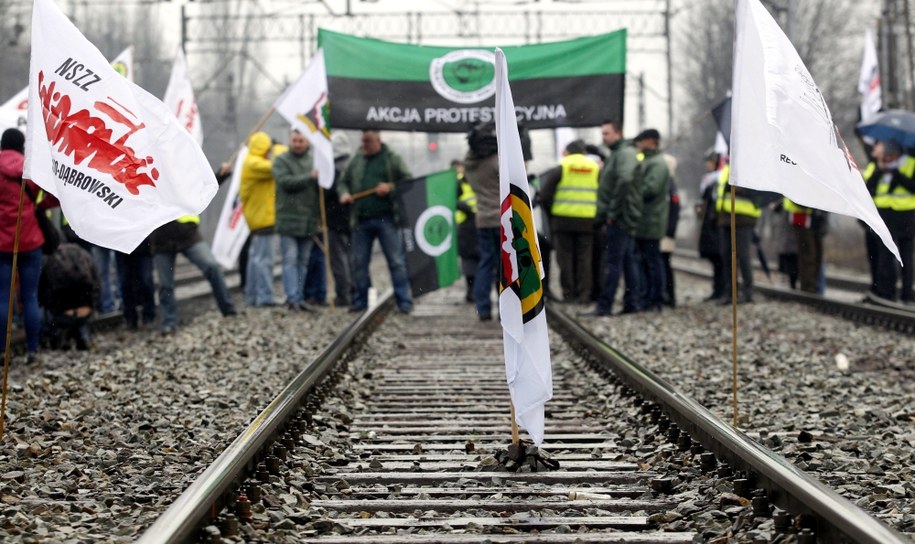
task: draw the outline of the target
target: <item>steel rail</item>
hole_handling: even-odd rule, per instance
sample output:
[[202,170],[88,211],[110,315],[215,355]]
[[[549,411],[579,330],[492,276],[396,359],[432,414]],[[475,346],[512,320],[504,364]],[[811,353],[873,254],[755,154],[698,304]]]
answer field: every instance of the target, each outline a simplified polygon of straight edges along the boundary
[[[850,320],[877,325],[902,332],[915,332],[915,311],[909,311],[875,303],[858,303],[848,302],[805,292],[772,286],[755,284],[754,291],[771,298],[781,300],[806,304],[830,314],[835,314]],[[692,268],[674,264],[672,267],[675,271],[703,278],[712,278],[709,273]]]
[[212,507],[246,471],[249,465],[301,406],[307,395],[336,364],[352,345],[354,341],[376,325],[380,317],[393,306],[393,291],[388,291],[380,298],[378,303],[346,328],[327,348],[302,370],[226,449],[172,504],[136,541],[140,544],[160,544],[185,542],[193,539],[211,513]]
[[910,540],[872,517],[867,513],[782,457],[754,441],[742,432],[726,424],[708,410],[648,369],[634,362],[595,336],[570,317],[549,304],[547,309],[551,326],[572,342],[584,346],[600,365],[617,376],[629,387],[635,390],[649,401],[659,405],[680,428],[735,469],[750,472],[757,476],[756,483],[765,487],[772,502],[795,514],[802,513],[812,515],[817,521],[817,538],[825,538],[824,542],[841,542],[840,538],[846,538],[858,544],[912,544]]

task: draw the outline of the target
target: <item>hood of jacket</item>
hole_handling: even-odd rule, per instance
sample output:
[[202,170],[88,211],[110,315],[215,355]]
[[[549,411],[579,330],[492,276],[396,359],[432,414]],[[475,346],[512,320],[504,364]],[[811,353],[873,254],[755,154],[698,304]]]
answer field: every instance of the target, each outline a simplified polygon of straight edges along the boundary
[[255,132],[250,138],[248,143],[249,151],[252,154],[263,157],[266,157],[272,146],[272,141],[269,135],[264,132]]
[[24,162],[24,156],[19,152],[12,150],[4,150],[0,152],[0,175],[15,180],[22,177]]

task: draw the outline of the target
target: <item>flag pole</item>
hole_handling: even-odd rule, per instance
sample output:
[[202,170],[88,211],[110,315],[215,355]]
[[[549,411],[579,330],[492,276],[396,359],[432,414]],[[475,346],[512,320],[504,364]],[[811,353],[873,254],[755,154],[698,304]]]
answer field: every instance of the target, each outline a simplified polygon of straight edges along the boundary
[[510,409],[512,432],[512,443],[517,446],[520,441],[520,434],[518,426],[516,420],[514,403],[511,400],[510,403],[511,411]]
[[276,110],[276,106],[274,105],[266,111],[255,126],[251,130],[240,145],[236,148],[227,162],[230,164],[234,164],[236,158],[242,147],[247,144],[248,141],[253,134],[261,130],[272,115]]
[[732,379],[733,401],[733,426],[736,428],[738,424],[739,410],[738,405],[738,347],[737,336],[738,332],[737,309],[737,269],[736,226],[736,190],[734,185],[730,185],[730,194],[731,205],[730,214],[731,266],[731,291],[732,313]]
[[4,361],[2,391],[2,405],[0,405],[0,441],[3,438],[5,429],[5,414],[7,395],[8,376],[10,363],[11,347],[12,323],[15,281],[17,273],[18,250],[19,246],[25,189],[25,180],[20,180],[20,189],[16,227],[14,237],[12,260],[12,269],[9,294],[4,355]]
[[[319,205],[322,225],[325,260],[325,266],[326,284],[334,288],[332,292],[336,293],[335,288],[335,283],[331,273],[330,258],[330,252],[328,228],[325,201],[325,189],[319,185]],[[330,296],[331,289],[328,289],[328,304],[331,309],[335,308],[335,297]]]

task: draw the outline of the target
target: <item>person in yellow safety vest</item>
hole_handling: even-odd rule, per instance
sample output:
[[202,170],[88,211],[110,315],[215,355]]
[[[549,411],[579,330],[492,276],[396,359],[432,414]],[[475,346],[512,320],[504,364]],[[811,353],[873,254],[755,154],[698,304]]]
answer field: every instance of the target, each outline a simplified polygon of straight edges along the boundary
[[477,196],[470,184],[464,176],[464,163],[459,160],[453,160],[450,167],[455,170],[457,179],[457,209],[455,213],[455,221],[457,225],[458,253],[461,259],[461,269],[466,281],[465,303],[474,303],[473,290],[474,281],[480,258],[479,245],[475,223],[475,217],[477,210]]
[[567,144],[560,165],[549,170],[541,176],[541,201],[545,209],[550,210],[550,228],[560,270],[560,283],[564,302],[590,304],[593,279],[592,266],[594,239],[594,220],[596,216],[600,166],[597,162],[585,155],[587,145],[579,139]]
[[150,236],[152,254],[159,281],[159,302],[162,310],[160,330],[163,335],[173,334],[177,326],[177,306],[174,293],[175,287],[174,271],[177,253],[181,253],[201,271],[210,284],[214,297],[223,316],[233,316],[237,313],[227,288],[222,270],[213,256],[209,246],[202,238],[199,232],[200,217],[196,215],[185,215],[158,228]]
[[[872,152],[875,162],[870,164],[864,172],[864,178],[872,195],[877,208],[899,250],[902,261],[902,288],[898,298],[905,304],[913,304],[913,241],[915,241],[915,157],[904,154],[902,148],[894,141],[876,142]],[[899,273],[899,265],[894,256],[881,242],[875,246],[876,262],[874,269],[874,291],[877,296],[890,300],[897,300],[896,284]]]
[[798,205],[787,198],[783,198],[783,208],[789,215],[789,220],[793,234],[796,239],[798,275],[801,291],[822,295],[823,291],[820,279],[823,262],[823,239],[828,230],[828,218],[827,213]]
[[[737,187],[735,193],[735,221],[736,251],[741,277],[743,282],[738,295],[738,302],[752,302],[753,274],[751,256],[752,238],[757,219],[762,215],[762,210],[753,199],[754,191]],[[716,207],[724,275],[725,290],[721,304],[728,305],[732,303],[731,232],[730,226],[731,200],[729,179],[730,167],[727,163],[721,169],[718,180]]]

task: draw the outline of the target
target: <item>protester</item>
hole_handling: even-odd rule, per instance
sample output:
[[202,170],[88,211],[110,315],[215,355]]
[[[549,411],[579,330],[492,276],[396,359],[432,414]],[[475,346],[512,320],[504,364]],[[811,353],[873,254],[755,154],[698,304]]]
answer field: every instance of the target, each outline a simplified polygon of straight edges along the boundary
[[695,210],[700,223],[700,231],[698,245],[699,255],[710,262],[712,266],[712,293],[703,300],[707,302],[718,301],[724,296],[724,288],[723,265],[718,233],[716,205],[717,193],[719,155],[711,148],[705,155],[706,174],[702,176],[699,186],[699,201]]
[[318,180],[307,138],[297,130],[292,130],[290,137],[289,149],[275,158],[272,171],[276,184],[276,231],[280,236],[282,263],[282,281],[286,297],[285,304],[288,309],[306,311],[312,310],[304,301],[303,289],[310,256],[314,243],[312,237],[319,232]]
[[164,336],[175,332],[177,325],[177,305],[175,297],[175,283],[174,276],[176,256],[180,252],[199,269],[210,284],[214,297],[223,316],[232,316],[237,314],[226,285],[222,270],[215,260],[209,247],[202,239],[199,232],[200,216],[188,215],[167,223],[153,232],[150,237],[151,249],[159,281],[159,301],[162,311],[160,330]]
[[[120,292],[119,281],[116,272],[116,257],[115,252],[111,249],[92,244],[91,247],[91,252],[99,277],[101,288],[101,294],[96,305],[100,313],[105,314],[111,313],[117,310],[116,300],[119,298]],[[112,274],[112,269],[115,269],[115,274]]]
[[312,247],[306,268],[305,279],[302,292],[305,304],[308,306],[326,306],[327,302],[327,279],[326,270],[327,264],[324,252],[319,244],[315,243]]
[[156,318],[155,287],[153,277],[153,261],[149,236],[129,254],[116,252],[116,260],[122,299],[122,312],[129,330],[138,330],[141,324],[145,326],[153,323]]
[[474,303],[474,285],[476,272],[480,261],[479,243],[475,223],[477,208],[477,198],[470,184],[465,177],[463,161],[453,160],[450,167],[455,171],[457,179],[457,209],[455,215],[457,226],[458,254],[461,260],[461,271],[465,278],[466,288],[464,300],[469,303]]
[[899,300],[906,305],[915,303],[913,295],[913,247],[915,240],[915,158],[905,154],[897,141],[877,141],[872,151],[876,164],[869,165],[864,175],[875,204],[897,247],[902,261],[902,281],[901,290],[897,290],[897,281],[900,275],[899,264],[893,254],[881,243],[876,244],[875,295],[890,300]]
[[[746,188],[735,187],[735,222],[736,254],[741,277],[743,282],[739,289],[737,302],[742,303],[752,302],[753,280],[753,270],[750,251],[753,246],[753,234],[757,220],[761,215],[761,210],[756,202],[757,192]],[[716,207],[719,232],[720,250],[723,260],[724,284],[724,294],[719,304],[732,305],[731,228],[731,200],[729,178],[730,180],[730,165],[725,165],[720,171],[717,187]]]
[[500,196],[498,152],[494,122],[478,124],[468,135],[469,150],[464,160],[465,176],[477,198],[477,211],[475,218],[480,254],[478,266],[474,278],[474,300],[478,317],[482,321],[492,320],[492,305],[491,294],[498,277],[498,271],[500,250],[499,246]]
[[801,291],[823,295],[819,283],[820,274],[823,269],[823,240],[828,231],[828,212],[800,206],[787,198],[783,198],[783,207],[788,214],[788,218],[791,226],[791,236],[795,237],[797,257],[797,273]]
[[[18,245],[17,268],[26,339],[26,363],[34,363],[40,361],[38,356],[41,322],[38,293],[42,261],[42,246],[45,240],[36,217],[36,199],[41,189],[32,182],[22,180],[25,136],[17,129],[7,129],[0,137],[0,315],[6,320],[9,310],[10,290],[13,273],[13,256],[16,231],[20,208],[21,183],[25,183],[25,193],[22,197],[20,235]],[[0,332],[0,347],[6,347],[6,325]],[[42,206],[50,206],[56,200],[48,199]]]
[[604,247],[604,267],[601,291],[595,309],[582,315],[599,316],[611,316],[620,277],[625,276],[626,290],[624,296],[623,313],[635,312],[641,309],[639,277],[634,251],[634,238],[640,223],[643,205],[642,191],[635,174],[639,165],[635,149],[623,136],[620,121],[608,120],[602,124],[602,142],[611,151],[600,177],[595,225],[600,233]]
[[[373,130],[366,130],[362,132],[361,147],[343,173],[339,186],[341,204],[353,204],[353,274],[355,289],[351,311],[364,311],[368,306],[369,272],[372,245],[375,239],[379,240],[389,268],[397,306],[401,313],[410,314],[413,308],[402,242],[399,229],[400,220],[393,192],[395,182],[411,178],[411,174],[402,158],[382,142],[380,132]],[[354,195],[359,195],[358,201]]]
[[341,204],[338,189],[339,181],[350,157],[348,140],[344,132],[335,132],[332,137],[335,167],[334,185],[329,189],[325,190],[325,205],[327,217],[329,254],[331,269],[334,279],[335,299],[334,303],[336,307],[348,307],[352,302],[352,259],[351,226],[352,204]]
[[656,129],[647,129],[638,135],[634,141],[638,150],[639,166],[636,171],[636,179],[642,190],[643,204],[642,213],[636,235],[636,245],[642,264],[641,279],[645,281],[642,293],[644,297],[644,309],[660,311],[664,301],[664,290],[666,279],[663,261],[660,250],[660,241],[666,231],[668,223],[670,174],[665,160],[659,149],[660,135]]
[[671,263],[672,255],[676,248],[676,230],[678,225],[680,212],[680,199],[675,180],[677,164],[677,160],[671,155],[665,153],[663,156],[667,164],[670,175],[668,206],[668,218],[665,234],[660,243],[660,249],[664,265],[665,280],[664,293],[664,304],[672,308],[676,307],[676,293],[675,280]]
[[584,304],[590,303],[593,273],[592,265],[594,236],[594,222],[597,211],[597,197],[600,166],[595,160],[585,155],[587,150],[584,141],[574,140],[566,146],[560,165],[545,172],[540,176],[541,186],[541,204],[550,211],[550,231],[553,238],[560,270],[560,283],[564,302]]
[[77,350],[88,350],[90,346],[88,322],[100,295],[100,281],[92,255],[77,244],[64,243],[53,253],[47,256],[42,270],[38,294],[39,302],[48,314],[47,329],[49,344],[52,349],[67,349],[72,338]]
[[268,157],[271,150],[271,137],[263,132],[257,132],[249,138],[247,155],[244,160],[240,177],[239,197],[243,207],[243,213],[250,232],[246,271],[245,296],[246,303],[251,307],[271,306],[275,304],[273,284],[275,208],[276,197],[275,182],[272,171],[273,163]]

